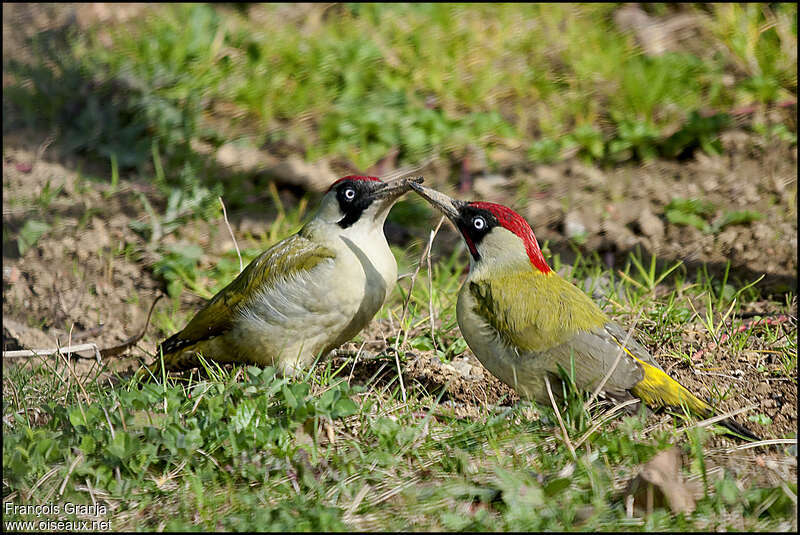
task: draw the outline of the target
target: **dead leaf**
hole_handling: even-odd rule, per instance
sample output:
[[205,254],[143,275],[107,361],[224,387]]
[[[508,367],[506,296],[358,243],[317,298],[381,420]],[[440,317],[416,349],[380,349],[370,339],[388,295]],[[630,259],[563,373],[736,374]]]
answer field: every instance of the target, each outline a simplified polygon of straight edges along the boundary
[[672,512],[690,514],[695,508],[695,500],[690,487],[683,482],[680,473],[681,463],[681,455],[678,448],[674,447],[659,453],[644,466],[637,477],[633,479],[629,485],[626,495],[633,497],[633,508],[639,515],[652,513],[653,509],[668,506]]

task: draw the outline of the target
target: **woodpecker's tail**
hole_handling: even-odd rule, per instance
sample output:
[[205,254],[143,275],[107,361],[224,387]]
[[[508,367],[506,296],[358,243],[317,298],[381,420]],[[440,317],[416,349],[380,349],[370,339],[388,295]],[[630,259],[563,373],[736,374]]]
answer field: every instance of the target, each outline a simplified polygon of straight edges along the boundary
[[157,348],[155,361],[149,365],[142,366],[137,372],[137,376],[151,377],[161,378],[162,374],[161,356],[163,353],[164,369],[166,372],[187,370],[201,365],[193,345],[185,345],[177,346],[176,343],[177,338],[174,336],[162,342]]
[[[713,416],[714,410],[709,404],[698,398],[660,369],[637,359],[643,368],[645,378],[631,389],[631,393],[643,400],[646,404],[652,407],[687,407],[693,414],[705,418]],[[729,431],[725,434],[733,437],[756,441],[762,439],[733,419],[729,418],[718,422]]]

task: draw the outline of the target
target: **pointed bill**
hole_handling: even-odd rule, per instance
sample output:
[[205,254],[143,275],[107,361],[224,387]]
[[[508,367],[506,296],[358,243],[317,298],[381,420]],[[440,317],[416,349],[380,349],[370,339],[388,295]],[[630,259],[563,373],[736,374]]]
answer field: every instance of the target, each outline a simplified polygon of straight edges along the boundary
[[401,195],[409,190],[412,184],[420,183],[424,180],[422,176],[418,176],[414,177],[403,177],[385,182],[377,183],[377,187],[372,192],[373,197],[377,199],[391,198],[393,199]]
[[463,202],[452,198],[431,188],[428,188],[412,182],[409,186],[414,190],[431,204],[438,209],[455,224],[459,215],[459,207],[464,204]]

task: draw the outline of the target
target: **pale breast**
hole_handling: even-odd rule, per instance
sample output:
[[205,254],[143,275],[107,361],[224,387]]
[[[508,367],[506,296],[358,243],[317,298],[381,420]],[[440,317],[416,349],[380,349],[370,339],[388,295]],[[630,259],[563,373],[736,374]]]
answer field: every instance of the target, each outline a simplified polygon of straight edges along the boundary
[[383,304],[396,278],[396,262],[391,255],[390,262],[381,254],[366,255],[356,244],[343,241],[337,252],[336,258],[322,262],[310,271],[297,274],[275,286],[257,293],[248,305],[242,309],[229,337],[229,343],[237,344],[237,353],[247,356],[248,360],[264,365],[270,364],[278,366],[284,373],[291,374],[297,369],[309,366],[318,355],[326,353],[355,336],[374,316]]
[[457,319],[461,333],[470,348],[478,359],[487,369],[491,373],[513,388],[520,380],[519,374],[515,371],[516,363],[519,359],[511,347],[503,342],[494,328],[481,316],[476,313],[476,303],[472,295],[467,289],[467,283],[462,288],[459,294],[457,305]]

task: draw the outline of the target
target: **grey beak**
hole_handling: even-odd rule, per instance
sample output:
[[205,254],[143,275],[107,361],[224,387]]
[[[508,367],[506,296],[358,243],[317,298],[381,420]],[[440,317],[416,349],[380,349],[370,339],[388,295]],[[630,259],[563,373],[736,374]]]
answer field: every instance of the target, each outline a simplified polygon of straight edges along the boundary
[[408,185],[413,189],[421,196],[438,209],[446,216],[455,223],[459,215],[459,207],[464,204],[462,201],[457,200],[437,191],[412,182]]
[[372,193],[373,197],[377,199],[396,198],[409,190],[413,184],[421,183],[424,180],[422,176],[418,176],[414,177],[404,177],[381,183]]

